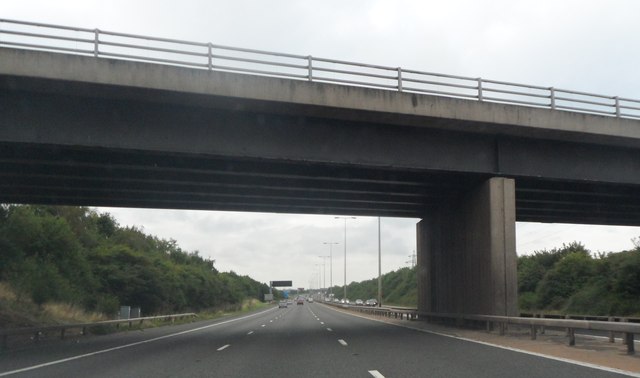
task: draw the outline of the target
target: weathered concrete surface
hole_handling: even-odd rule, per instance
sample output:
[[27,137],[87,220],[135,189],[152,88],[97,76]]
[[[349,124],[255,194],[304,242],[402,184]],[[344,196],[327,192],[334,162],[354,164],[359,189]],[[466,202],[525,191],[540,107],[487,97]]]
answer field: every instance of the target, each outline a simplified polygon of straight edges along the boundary
[[[365,88],[211,71],[146,63],[4,48],[0,48],[0,75],[46,79],[68,82],[67,87],[82,83],[87,85],[84,90],[91,93],[91,85],[106,85],[121,89],[110,93],[123,99],[135,93],[127,93],[126,87],[168,91],[177,94],[198,94],[207,96],[200,105],[233,107],[238,110],[250,108],[256,110],[325,117],[366,122],[370,121],[480,133],[495,133],[520,136],[636,147],[640,146],[640,121],[543,109]],[[145,98],[148,101],[166,101],[165,96]],[[65,90],[52,84],[48,89],[46,85],[39,90]],[[77,93],[83,89],[75,87]]]
[[512,179],[492,178],[479,187],[470,191],[461,197],[442,204],[432,211],[417,225],[418,307],[419,311],[430,312],[484,314],[518,316],[517,297],[517,258],[515,250],[515,185]]
[[631,225],[640,225],[640,122],[631,120],[354,87],[193,69],[119,60],[0,48],[0,202],[142,207],[406,217],[422,218],[433,205],[450,200],[491,177],[508,177],[517,180],[517,217],[522,221]]

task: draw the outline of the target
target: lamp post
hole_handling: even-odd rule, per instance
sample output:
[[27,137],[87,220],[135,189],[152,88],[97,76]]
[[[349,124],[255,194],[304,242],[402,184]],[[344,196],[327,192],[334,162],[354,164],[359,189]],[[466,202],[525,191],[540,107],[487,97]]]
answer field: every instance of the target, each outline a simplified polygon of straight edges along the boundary
[[378,306],[381,306],[382,300],[382,289],[381,268],[381,219],[382,218],[378,217],[378,274],[379,272],[378,279]]
[[340,243],[337,242],[323,242],[323,244],[328,245],[329,245],[330,249],[330,256],[329,254],[330,260],[330,285],[329,287],[332,294],[332,291],[332,249],[332,245],[336,245]]
[[321,289],[322,283],[322,276],[320,272],[320,267],[324,266],[322,265],[324,264],[313,264],[318,267],[318,291],[322,290]]
[[357,218],[352,216],[350,217],[346,217],[336,216],[335,219],[344,219],[344,295],[343,299],[347,298],[346,274],[346,261],[347,241],[347,220],[350,219],[355,219]]
[[328,258],[331,256],[318,256],[323,259],[322,268],[323,266],[323,283],[322,288],[326,290],[326,258]]

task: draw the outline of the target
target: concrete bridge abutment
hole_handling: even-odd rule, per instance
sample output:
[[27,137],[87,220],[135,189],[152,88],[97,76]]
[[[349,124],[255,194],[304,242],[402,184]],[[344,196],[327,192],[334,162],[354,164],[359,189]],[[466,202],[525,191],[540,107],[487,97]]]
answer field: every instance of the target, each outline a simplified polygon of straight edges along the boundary
[[442,203],[427,214],[417,225],[418,310],[422,312],[480,314],[518,316],[517,293],[517,258],[515,248],[515,183],[513,179],[491,178],[478,187],[472,189],[457,198]]

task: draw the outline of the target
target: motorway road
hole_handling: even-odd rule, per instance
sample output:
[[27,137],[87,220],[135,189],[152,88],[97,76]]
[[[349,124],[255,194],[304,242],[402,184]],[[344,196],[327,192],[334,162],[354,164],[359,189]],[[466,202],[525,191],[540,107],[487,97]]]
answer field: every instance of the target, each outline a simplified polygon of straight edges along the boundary
[[307,303],[283,309],[273,308],[231,318],[72,340],[47,343],[37,347],[0,354],[0,377],[275,377],[567,377],[624,377],[619,373],[582,366],[396,326],[340,312],[318,303]]

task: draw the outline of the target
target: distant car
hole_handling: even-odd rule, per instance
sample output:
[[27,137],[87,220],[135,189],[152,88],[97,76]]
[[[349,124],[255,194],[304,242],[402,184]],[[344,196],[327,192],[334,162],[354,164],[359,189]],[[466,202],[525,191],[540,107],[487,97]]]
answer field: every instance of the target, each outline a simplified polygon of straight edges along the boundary
[[287,300],[287,305],[292,305],[293,303],[293,301],[291,300]]
[[361,306],[365,303],[360,299],[356,299],[355,301],[355,305],[357,306]]
[[365,303],[366,306],[377,306],[378,303],[376,299],[368,299]]
[[345,304],[350,304],[350,301],[347,297],[345,300]]
[[304,303],[304,298],[300,297],[301,298],[298,298],[296,302],[298,306],[299,305],[303,305]]
[[339,303],[342,301],[338,300],[340,299],[334,298],[333,302],[335,303]]
[[308,297],[307,300],[310,304],[311,303],[314,301],[312,297]]
[[279,308],[286,308],[288,307],[287,302],[287,301],[282,300],[280,301],[279,302]]

